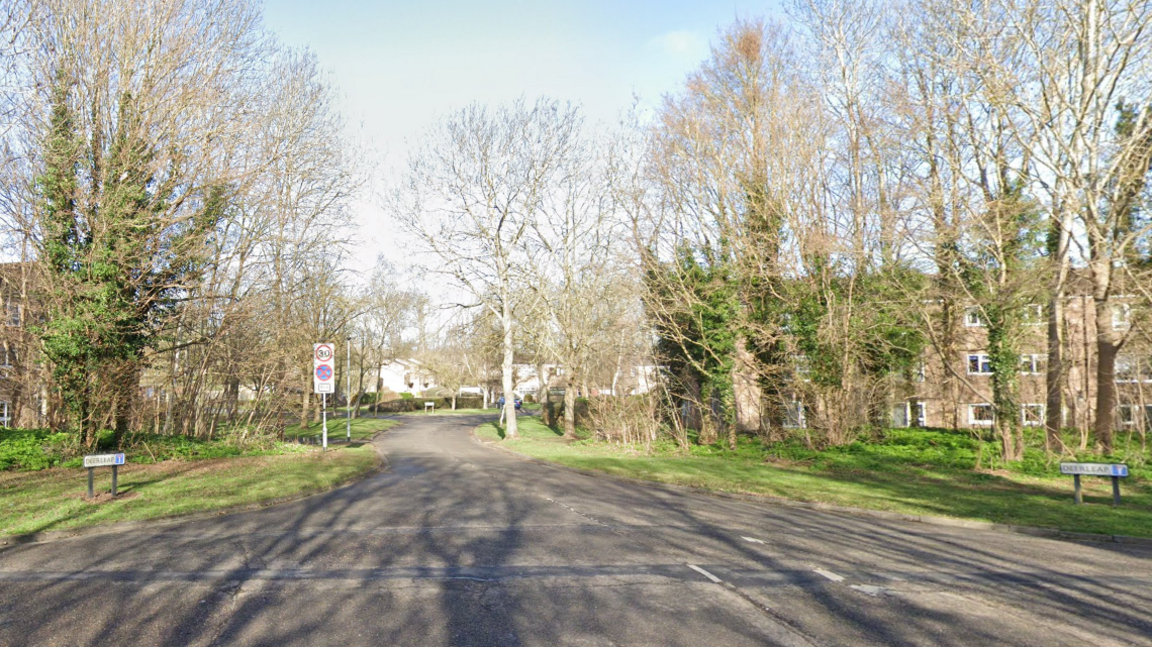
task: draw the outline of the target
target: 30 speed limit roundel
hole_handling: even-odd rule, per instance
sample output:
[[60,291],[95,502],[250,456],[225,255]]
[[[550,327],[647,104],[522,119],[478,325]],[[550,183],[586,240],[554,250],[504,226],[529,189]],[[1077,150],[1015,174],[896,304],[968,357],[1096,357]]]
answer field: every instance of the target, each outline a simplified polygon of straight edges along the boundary
[[321,365],[316,368],[316,376],[319,380],[326,381],[332,379],[333,375],[333,371],[331,367],[327,365]]
[[333,357],[333,350],[331,346],[326,344],[321,344],[316,346],[315,351],[315,358],[320,362],[329,362]]

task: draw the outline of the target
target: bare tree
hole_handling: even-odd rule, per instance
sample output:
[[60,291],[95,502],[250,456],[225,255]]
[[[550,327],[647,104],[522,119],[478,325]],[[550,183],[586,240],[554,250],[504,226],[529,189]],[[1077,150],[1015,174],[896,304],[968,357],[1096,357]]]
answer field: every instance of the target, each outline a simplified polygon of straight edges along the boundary
[[543,99],[530,106],[521,101],[492,109],[473,105],[449,117],[429,133],[410,160],[407,175],[400,187],[390,196],[389,209],[435,259],[429,270],[449,276],[471,301],[463,305],[488,309],[501,324],[503,339],[502,377],[508,438],[518,437],[513,402],[513,368],[517,305],[527,296],[525,288],[532,274],[525,264],[524,242],[539,213],[551,183],[578,124],[574,107]]

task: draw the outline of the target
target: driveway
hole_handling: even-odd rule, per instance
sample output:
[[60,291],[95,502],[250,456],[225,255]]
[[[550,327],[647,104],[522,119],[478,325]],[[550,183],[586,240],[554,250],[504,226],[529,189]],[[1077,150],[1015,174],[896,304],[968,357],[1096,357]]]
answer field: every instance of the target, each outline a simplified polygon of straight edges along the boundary
[[375,440],[390,462],[388,471],[341,490],[260,511],[111,532],[0,549],[0,645],[673,645],[719,647],[733,645],[1152,645],[1152,550],[1131,546],[1074,542],[865,518],[732,500],[588,476],[522,459],[470,440],[469,431],[485,417],[416,417]]

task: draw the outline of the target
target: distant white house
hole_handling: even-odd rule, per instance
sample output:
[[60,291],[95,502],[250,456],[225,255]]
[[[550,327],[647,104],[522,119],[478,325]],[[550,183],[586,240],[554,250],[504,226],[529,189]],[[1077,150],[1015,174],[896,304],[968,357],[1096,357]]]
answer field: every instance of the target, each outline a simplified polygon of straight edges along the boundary
[[[614,394],[612,384],[589,385],[592,390],[592,395],[637,395],[647,393],[655,388],[658,383],[660,367],[656,365],[634,365],[623,369],[617,377]],[[519,395],[534,394],[539,391],[541,383],[536,366],[528,364],[514,364],[514,390]],[[556,364],[544,364],[544,369],[548,386],[552,388],[562,387],[565,370],[563,366]]]
[[435,376],[425,368],[422,363],[414,359],[394,359],[380,366],[378,388],[396,393],[410,392],[414,393],[437,387]]

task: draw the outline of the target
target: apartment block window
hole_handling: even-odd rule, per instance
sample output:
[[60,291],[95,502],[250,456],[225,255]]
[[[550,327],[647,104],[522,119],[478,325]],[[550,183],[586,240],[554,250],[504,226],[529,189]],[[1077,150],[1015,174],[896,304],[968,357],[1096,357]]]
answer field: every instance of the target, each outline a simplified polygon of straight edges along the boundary
[[910,400],[897,404],[893,408],[893,417],[892,415],[893,426],[897,428],[922,427],[926,426],[926,417],[925,402],[917,400]]
[[1045,323],[1043,306],[1039,304],[1029,304],[1023,307],[1022,318],[1024,325],[1041,325]]
[[1046,372],[1047,354],[1022,354],[1021,358],[1020,373],[1027,375],[1040,375]]
[[1114,377],[1116,383],[1152,383],[1152,359],[1146,358],[1138,358],[1127,355],[1122,355],[1115,358]]
[[795,371],[796,375],[800,380],[807,381],[811,381],[811,363],[809,359],[806,355],[798,355],[794,357]]
[[991,404],[981,403],[983,404],[968,404],[968,410],[969,424],[972,426],[991,426],[994,421],[994,410]]
[[1111,320],[1113,330],[1118,331],[1124,331],[1129,329],[1131,324],[1131,308],[1129,304],[1120,303],[1112,305]]
[[926,367],[924,359],[920,359],[917,365],[913,375],[913,380],[918,383],[921,383],[925,381],[925,375]]
[[970,375],[992,375],[992,370],[990,360],[988,355],[984,353],[971,353],[967,355],[967,373]]
[[1134,418],[1135,410],[1133,406],[1129,405],[1119,405],[1117,408],[1117,413],[1118,423],[1123,426],[1132,426],[1134,423]]
[[784,428],[803,428],[807,426],[806,413],[805,408],[802,401],[794,400],[785,404]]
[[10,402],[6,401],[0,401],[0,426],[7,428],[10,427],[11,420],[10,415],[11,409]]
[[16,363],[16,352],[6,343],[0,346],[0,368],[10,368]]
[[1045,405],[1041,404],[1025,404],[1021,406],[1021,421],[1023,425],[1033,427],[1038,426],[1042,426],[1044,422],[1045,412]]
[[965,309],[965,326],[970,327],[983,327],[986,325],[980,308],[976,306],[970,306]]
[[5,301],[5,316],[7,325],[12,326],[20,326],[20,308],[18,304],[11,301]]

